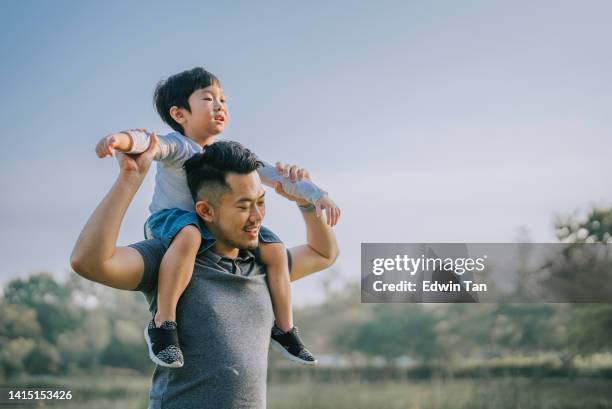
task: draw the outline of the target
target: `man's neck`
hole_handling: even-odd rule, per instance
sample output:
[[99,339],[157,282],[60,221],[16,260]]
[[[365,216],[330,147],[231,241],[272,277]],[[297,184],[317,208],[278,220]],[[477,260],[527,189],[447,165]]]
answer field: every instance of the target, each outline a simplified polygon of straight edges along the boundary
[[231,247],[223,244],[217,240],[214,245],[211,247],[211,251],[220,256],[225,258],[234,259],[238,257],[239,253],[239,249],[235,247]]
[[[237,258],[239,254],[239,249],[232,245],[226,243],[221,240],[216,239],[214,245],[209,249],[219,256],[228,258],[233,259]],[[214,225],[203,221],[204,226],[213,237],[218,237],[219,235],[216,230]]]

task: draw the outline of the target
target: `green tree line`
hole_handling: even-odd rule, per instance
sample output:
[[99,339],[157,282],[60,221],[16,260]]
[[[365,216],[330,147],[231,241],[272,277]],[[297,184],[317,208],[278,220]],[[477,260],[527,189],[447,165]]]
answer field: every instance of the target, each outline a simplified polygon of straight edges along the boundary
[[[455,304],[445,305],[361,304],[357,285],[347,285],[340,291],[326,290],[326,301],[319,305],[306,307],[296,311],[296,319],[309,346],[319,354],[346,357],[352,362],[367,362],[374,359],[382,359],[389,364],[405,358],[419,364],[460,362],[472,358],[487,358],[511,355],[532,356],[555,353],[568,368],[576,357],[612,350],[612,304]],[[51,274],[39,273],[24,279],[16,279],[5,285],[0,302],[0,377],[9,378],[22,374],[59,374],[92,371],[101,367],[123,367],[149,374],[152,369],[142,337],[142,329],[150,317],[142,294],[110,289],[87,281],[73,274],[67,282],[58,282]],[[558,220],[557,226],[558,240],[571,243],[594,242],[610,242],[612,235],[612,210],[595,209],[583,220],[573,217]],[[272,368],[279,358],[272,354]]]

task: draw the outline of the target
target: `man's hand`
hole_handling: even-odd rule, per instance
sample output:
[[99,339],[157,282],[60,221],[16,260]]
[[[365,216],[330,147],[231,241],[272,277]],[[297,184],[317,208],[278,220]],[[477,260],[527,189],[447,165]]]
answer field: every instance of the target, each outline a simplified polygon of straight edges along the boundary
[[[330,227],[334,227],[340,218],[341,212],[339,208],[328,195],[322,197],[314,204],[317,216],[320,217],[323,212],[325,212],[327,223]],[[305,179],[310,180],[310,172],[307,170],[296,165],[285,165],[280,162],[276,162],[276,168],[278,173],[293,182],[299,181]],[[276,183],[275,188],[276,192],[289,200],[294,201],[299,205],[303,206],[308,204],[309,202],[298,197],[287,194],[283,189],[281,183]]]
[[131,179],[133,178],[141,181],[146,175],[150,167],[152,161],[157,151],[158,139],[156,134],[154,131],[150,137],[150,144],[147,150],[140,154],[136,155],[125,154],[120,152],[118,152],[116,156],[120,169],[120,175],[125,178]]

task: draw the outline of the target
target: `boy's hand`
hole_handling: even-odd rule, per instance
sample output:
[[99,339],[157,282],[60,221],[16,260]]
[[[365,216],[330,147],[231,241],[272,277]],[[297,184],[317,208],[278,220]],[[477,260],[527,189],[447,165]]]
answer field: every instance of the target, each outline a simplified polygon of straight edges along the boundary
[[340,208],[336,205],[334,201],[326,195],[319,199],[315,204],[317,215],[320,218],[321,213],[325,211],[327,218],[327,222],[330,227],[333,227],[337,224],[341,214]]
[[[330,227],[334,227],[337,223],[340,217],[341,213],[340,209],[330,197],[326,195],[319,199],[315,204],[316,213],[319,218],[324,211],[326,215],[327,222]],[[299,181],[305,179],[310,180],[310,172],[307,170],[296,165],[285,165],[277,161],[276,166],[277,172],[293,182]],[[299,205],[305,205],[309,203],[307,201],[294,196],[289,195],[285,193],[280,183],[275,184],[275,191],[290,200],[294,201]]]
[[[106,136],[99,141],[95,149],[96,153],[99,158],[103,158],[107,156],[113,156],[114,149],[121,152],[128,152],[132,147],[132,139],[128,132],[124,131],[116,133],[112,133]],[[142,129],[134,129],[137,130],[146,132],[146,130]]]

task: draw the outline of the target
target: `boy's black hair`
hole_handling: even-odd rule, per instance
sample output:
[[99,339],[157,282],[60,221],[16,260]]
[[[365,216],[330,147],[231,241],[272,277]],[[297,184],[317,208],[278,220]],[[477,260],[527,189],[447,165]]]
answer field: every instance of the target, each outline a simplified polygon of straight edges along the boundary
[[183,127],[172,118],[170,114],[170,108],[176,106],[180,108],[184,108],[191,112],[188,100],[192,93],[200,89],[205,88],[214,84],[220,85],[220,82],[216,76],[201,67],[197,67],[179,73],[160,81],[157,85],[154,92],[154,102],[157,110],[163,121],[167,123],[171,128],[178,132],[183,133]]
[[188,186],[194,201],[196,201],[201,198],[199,194],[201,190],[210,198],[217,193],[224,193],[231,189],[225,180],[228,173],[248,174],[254,171],[263,164],[254,153],[239,143],[234,141],[219,141],[206,147],[203,153],[196,154],[186,161],[184,164]]

